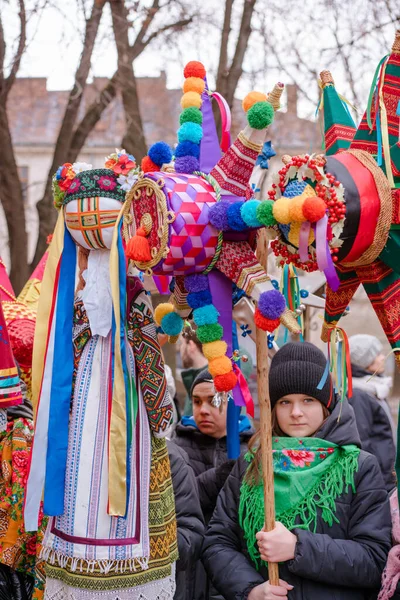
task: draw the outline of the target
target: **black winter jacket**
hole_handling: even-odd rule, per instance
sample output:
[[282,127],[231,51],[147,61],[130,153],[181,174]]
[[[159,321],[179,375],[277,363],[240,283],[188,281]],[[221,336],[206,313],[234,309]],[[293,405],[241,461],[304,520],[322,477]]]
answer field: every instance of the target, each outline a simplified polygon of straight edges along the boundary
[[[189,462],[196,476],[199,492],[200,501],[206,523],[211,517],[215,507],[218,495],[225,482],[233,466],[233,461],[227,462],[227,437],[216,439],[200,432],[195,426],[179,424],[175,431],[175,443],[185,450],[189,458]],[[249,428],[240,433],[241,451],[246,451],[248,442],[254,432],[249,420],[248,422]]]
[[194,596],[194,585],[193,568],[200,555],[204,532],[204,522],[197,491],[195,476],[188,462],[188,455],[172,441],[166,441],[170,460],[172,481],[174,492],[177,523],[177,531],[179,558],[176,565],[176,585],[175,600],[192,600]]
[[[279,577],[295,587],[288,594],[288,600],[363,600],[376,597],[391,542],[391,525],[389,504],[381,473],[376,458],[361,450],[359,458],[359,469],[355,476],[356,493],[349,491],[343,494],[336,503],[338,522],[329,527],[318,514],[316,534],[307,530],[293,529],[298,538],[294,559],[279,565]],[[216,509],[208,527],[203,546],[202,560],[214,585],[227,600],[245,600],[252,589],[268,580],[267,570],[263,566],[258,572],[250,559],[242,531],[238,523],[238,510],[241,482],[247,466],[244,460],[240,459],[228,478],[218,500]],[[339,422],[338,419],[340,409],[338,405],[315,436],[341,445],[354,443],[360,445],[353,410],[345,400]]]

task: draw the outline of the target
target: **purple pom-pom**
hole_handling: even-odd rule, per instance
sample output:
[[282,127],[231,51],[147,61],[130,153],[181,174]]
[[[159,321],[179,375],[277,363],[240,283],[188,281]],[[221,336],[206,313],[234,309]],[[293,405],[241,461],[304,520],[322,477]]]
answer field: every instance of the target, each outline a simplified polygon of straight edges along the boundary
[[200,165],[199,161],[196,157],[187,155],[187,156],[178,157],[175,161],[175,171],[178,173],[192,174],[194,172],[200,170]]
[[209,288],[208,278],[207,275],[199,274],[195,274],[185,277],[184,283],[185,285],[186,291],[191,292],[198,292],[208,290]]
[[272,290],[265,292],[261,293],[258,304],[258,308],[261,313],[265,318],[273,320],[279,318],[286,309],[286,304],[284,296],[277,290]]
[[187,297],[187,302],[189,306],[193,309],[200,308],[207,305],[212,304],[212,298],[211,294],[209,290],[204,290],[202,291],[189,293]]
[[237,202],[230,204],[227,214],[228,223],[230,228],[235,231],[244,231],[248,229],[248,226],[243,219],[241,215],[241,209],[244,203],[242,202]]
[[222,231],[226,231],[230,229],[228,221],[227,213],[231,202],[225,201],[221,201],[214,204],[211,208],[209,214],[209,218],[210,222],[217,230]]

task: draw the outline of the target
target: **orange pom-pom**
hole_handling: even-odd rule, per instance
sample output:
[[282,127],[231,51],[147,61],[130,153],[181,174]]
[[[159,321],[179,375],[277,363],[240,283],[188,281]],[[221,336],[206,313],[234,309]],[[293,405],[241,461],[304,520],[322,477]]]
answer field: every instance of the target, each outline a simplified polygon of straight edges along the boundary
[[310,197],[305,200],[303,206],[303,212],[305,219],[312,223],[319,221],[325,214],[327,208],[325,203],[321,198],[313,196],[315,197]]
[[246,95],[247,96],[243,99],[242,104],[243,109],[246,113],[255,103],[259,102],[263,102],[267,100],[267,98],[266,94],[260,92],[254,91],[253,91]]
[[186,78],[193,77],[197,77],[203,79],[204,79],[206,75],[206,71],[204,66],[201,62],[197,61],[189,61],[191,62],[187,63],[184,69],[184,77]]
[[221,356],[223,357],[216,358],[209,362],[208,369],[213,378],[219,375],[224,375],[228,373],[232,370],[232,363],[230,359],[226,356]]
[[213,378],[215,388],[217,392],[228,392],[232,390],[236,386],[237,382],[237,378],[236,374],[232,371],[224,375],[219,375]]
[[272,332],[279,327],[280,323],[280,319],[269,319],[263,316],[257,307],[254,317],[254,322],[256,326],[264,331]]
[[184,93],[192,91],[197,93],[201,95],[204,90],[205,86],[205,80],[198,77],[189,77],[184,81],[183,88]]
[[151,259],[151,255],[149,242],[146,236],[146,232],[141,226],[137,231],[135,236],[134,236],[127,242],[125,253],[127,258],[139,262],[149,262]]
[[200,108],[202,103],[201,95],[198,93],[193,91],[189,91],[184,94],[181,99],[181,105],[183,109],[185,109],[191,107]]
[[142,160],[141,163],[141,167],[143,171],[143,172],[147,173],[157,171],[161,170],[160,169],[150,158],[149,156],[145,156]]
[[295,197],[291,199],[289,209],[289,215],[291,222],[298,222],[300,223],[306,221],[303,211],[303,205],[305,201],[301,196],[299,197]]

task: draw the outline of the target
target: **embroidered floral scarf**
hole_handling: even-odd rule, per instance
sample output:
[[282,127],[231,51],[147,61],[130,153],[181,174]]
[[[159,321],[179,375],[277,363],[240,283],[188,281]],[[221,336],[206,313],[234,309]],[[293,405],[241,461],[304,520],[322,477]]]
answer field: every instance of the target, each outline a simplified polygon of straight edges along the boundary
[[[359,448],[353,445],[338,446],[333,443],[317,438],[298,438],[283,437],[273,439],[273,459],[276,520],[282,522],[290,531],[295,527],[315,531],[317,524],[317,511],[329,526],[338,521],[336,514],[336,499],[350,487],[355,493],[354,476],[358,468]],[[250,481],[245,477],[241,485],[239,509],[239,522],[244,532],[250,557],[259,569],[260,558],[255,535],[264,528],[264,502],[262,481],[258,485]],[[252,456],[249,452],[245,459],[251,462]]]

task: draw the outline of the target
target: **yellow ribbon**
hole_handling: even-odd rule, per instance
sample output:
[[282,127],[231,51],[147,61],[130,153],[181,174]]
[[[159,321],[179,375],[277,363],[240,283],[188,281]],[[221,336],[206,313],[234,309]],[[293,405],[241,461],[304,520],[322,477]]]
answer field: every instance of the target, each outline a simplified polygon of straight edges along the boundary
[[108,475],[109,489],[109,502],[108,513],[113,516],[124,516],[126,512],[127,490],[127,482],[126,478],[127,468],[126,456],[127,452],[127,430],[126,395],[120,341],[120,327],[121,323],[120,314],[119,271],[118,242],[119,224],[123,217],[125,208],[124,204],[117,219],[114,229],[110,255],[110,269],[111,289],[115,320],[114,372],[114,381],[112,395],[112,400],[109,441],[109,471]]
[[[320,100],[318,104],[317,111],[318,112],[323,109],[324,105],[323,92],[324,87],[325,87],[320,79],[318,81],[318,85],[321,91],[320,98]],[[349,106],[358,114],[358,110],[355,105],[354,105],[349,101],[343,95],[339,94],[336,89],[336,92],[338,96],[343,102]]]
[[381,74],[379,90],[379,101],[381,121],[382,143],[383,147],[385,164],[386,170],[386,175],[390,185],[392,189],[395,187],[391,164],[390,153],[390,149],[388,129],[388,124],[386,108],[384,101],[383,94],[384,77],[388,60],[389,60],[389,56],[383,65]]
[[53,298],[56,292],[55,287],[55,281],[57,269],[63,249],[65,225],[64,222],[64,211],[60,210],[55,228],[43,277],[40,296],[38,305],[35,329],[33,353],[32,366],[32,401],[36,418],[36,413],[37,409],[45,365],[47,341],[51,324],[50,320]]

